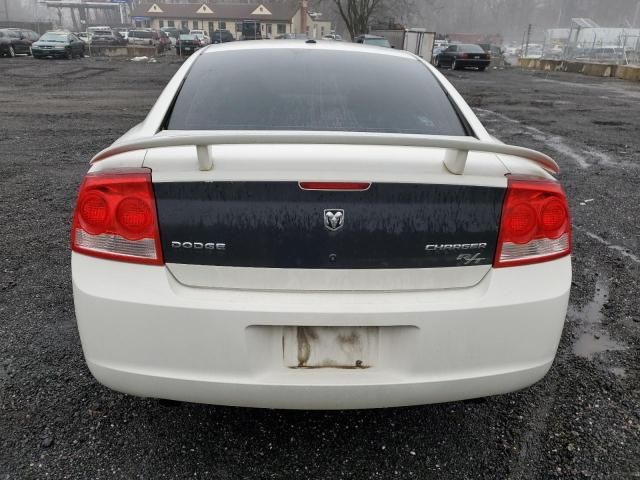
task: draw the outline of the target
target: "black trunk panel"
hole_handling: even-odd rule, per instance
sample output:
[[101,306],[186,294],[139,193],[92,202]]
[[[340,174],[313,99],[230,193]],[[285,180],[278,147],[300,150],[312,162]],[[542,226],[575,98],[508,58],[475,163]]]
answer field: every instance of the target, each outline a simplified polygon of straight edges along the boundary
[[[496,246],[500,215],[505,189],[490,187],[386,183],[375,183],[366,191],[317,191],[303,190],[294,182],[182,182],[154,184],[165,262],[172,263],[248,267],[334,269],[420,268],[491,264]],[[325,209],[344,209],[343,226],[337,231],[330,231],[325,225]],[[447,249],[425,250],[427,245],[467,245]],[[208,244],[208,248],[187,248],[175,246],[183,243]],[[485,249],[468,245],[487,243]],[[225,244],[224,250],[212,248],[216,244]]]

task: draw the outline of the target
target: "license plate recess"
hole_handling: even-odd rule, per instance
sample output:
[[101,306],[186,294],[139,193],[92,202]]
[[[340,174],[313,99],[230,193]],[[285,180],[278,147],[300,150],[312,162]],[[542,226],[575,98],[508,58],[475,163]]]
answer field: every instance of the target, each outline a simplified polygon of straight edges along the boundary
[[350,368],[355,369],[368,368],[374,366],[378,356],[379,344],[379,327],[343,326],[334,327],[314,326],[288,326],[283,328],[283,353],[285,366],[292,368]]

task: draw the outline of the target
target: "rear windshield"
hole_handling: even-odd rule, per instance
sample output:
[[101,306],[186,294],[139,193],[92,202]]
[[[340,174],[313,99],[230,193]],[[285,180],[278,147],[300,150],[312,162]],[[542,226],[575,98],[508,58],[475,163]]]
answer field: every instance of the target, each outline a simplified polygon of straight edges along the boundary
[[167,125],[170,130],[288,130],[377,132],[465,136],[466,132],[442,87],[424,65],[414,58],[356,52],[329,51],[300,49],[279,49],[270,51],[260,50],[213,52],[202,55],[193,65],[176,100]]
[[40,40],[50,42],[64,42],[68,41],[68,36],[67,34],[63,34],[45,33],[41,38]]
[[377,46],[390,48],[390,44],[388,40],[383,38],[365,38],[364,40],[364,44]]
[[129,37],[146,38],[152,38],[153,34],[153,32],[147,31],[133,31],[129,32]]
[[112,32],[108,31],[96,31],[92,34],[95,36],[111,36],[112,34]]
[[485,53],[484,49],[478,45],[474,45],[470,44],[471,45],[460,45],[458,51],[462,52],[473,53]]

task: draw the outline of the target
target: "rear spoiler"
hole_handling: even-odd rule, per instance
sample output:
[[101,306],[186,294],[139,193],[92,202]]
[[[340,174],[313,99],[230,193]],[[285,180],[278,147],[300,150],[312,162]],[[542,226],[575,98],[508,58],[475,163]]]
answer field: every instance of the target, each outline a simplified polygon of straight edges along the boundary
[[196,148],[200,171],[207,171],[213,169],[213,159],[210,152],[210,145],[237,144],[329,144],[399,146],[438,148],[447,150],[443,164],[451,173],[459,175],[464,173],[468,153],[472,151],[517,156],[534,162],[550,173],[559,174],[559,166],[555,161],[545,154],[526,148],[479,140],[473,137],[438,136],[378,133],[338,132],[265,131],[163,131],[153,136],[125,141],[115,144],[99,152],[90,162],[92,164],[117,154],[139,150],[183,146],[192,146]]

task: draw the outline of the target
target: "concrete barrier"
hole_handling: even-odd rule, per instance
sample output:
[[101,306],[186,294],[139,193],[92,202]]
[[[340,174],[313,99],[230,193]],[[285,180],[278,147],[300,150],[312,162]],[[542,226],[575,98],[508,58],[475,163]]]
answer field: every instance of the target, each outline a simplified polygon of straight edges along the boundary
[[591,76],[606,77],[611,77],[617,65],[606,64],[592,63],[582,63],[582,69],[580,73]]
[[547,71],[559,71],[584,74],[589,76],[610,77],[633,81],[640,81],[640,66],[607,64],[601,63],[554,60],[538,59],[527,59],[519,58],[518,65],[523,68]]
[[130,57],[130,58],[143,56],[154,57],[160,53],[156,47],[150,46],[129,45],[125,46],[95,46],[87,47],[86,52],[95,57]]
[[632,66],[629,65],[625,66],[618,66],[614,74],[615,78],[634,81],[640,81],[640,66]]
[[543,70],[544,71],[560,71],[562,68],[562,61],[558,60],[552,60],[543,59],[539,60],[539,69]]

